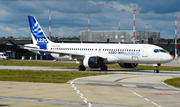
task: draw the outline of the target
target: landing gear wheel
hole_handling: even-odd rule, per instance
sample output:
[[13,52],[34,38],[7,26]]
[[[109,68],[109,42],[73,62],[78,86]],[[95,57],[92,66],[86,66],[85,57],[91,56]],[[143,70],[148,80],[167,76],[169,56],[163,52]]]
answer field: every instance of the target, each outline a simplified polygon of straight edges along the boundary
[[105,71],[109,68],[105,65],[102,65],[100,69],[102,70],[100,71]]
[[159,70],[155,69],[157,70],[154,70],[155,73],[159,73]]
[[157,70],[158,66],[155,66],[155,70],[154,71],[155,73],[159,73],[159,72],[158,68]]
[[81,64],[78,68],[79,71],[85,71],[87,69],[82,65]]

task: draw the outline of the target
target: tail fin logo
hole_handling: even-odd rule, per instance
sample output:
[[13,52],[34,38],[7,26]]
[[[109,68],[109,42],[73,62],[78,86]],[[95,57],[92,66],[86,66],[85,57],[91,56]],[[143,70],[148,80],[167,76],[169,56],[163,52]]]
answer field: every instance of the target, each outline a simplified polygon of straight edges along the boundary
[[33,36],[34,37],[38,44],[44,44],[48,43],[46,36],[43,31],[36,19],[32,16],[28,16],[29,19],[30,29]]

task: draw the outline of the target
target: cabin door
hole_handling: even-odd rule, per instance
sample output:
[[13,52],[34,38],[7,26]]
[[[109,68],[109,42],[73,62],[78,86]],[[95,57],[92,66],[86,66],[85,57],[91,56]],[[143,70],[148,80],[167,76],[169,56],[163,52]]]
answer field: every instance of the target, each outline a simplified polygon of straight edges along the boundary
[[142,56],[143,57],[148,57],[148,47],[144,47],[143,49]]

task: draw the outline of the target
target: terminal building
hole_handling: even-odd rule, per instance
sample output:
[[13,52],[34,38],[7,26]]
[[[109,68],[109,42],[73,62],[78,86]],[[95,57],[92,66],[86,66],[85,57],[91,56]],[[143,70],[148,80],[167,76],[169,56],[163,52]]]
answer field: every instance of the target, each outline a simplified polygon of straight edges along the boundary
[[[80,41],[86,41],[103,42],[112,42],[129,43],[133,43],[133,31],[131,30],[127,30],[125,31],[81,31],[80,34]],[[160,41],[160,31],[136,31],[135,34],[136,35],[135,38],[135,43],[140,44],[158,44]]]
[[[24,49],[17,47],[13,46],[8,40],[0,40],[0,52],[6,52],[7,56],[9,56],[9,59],[23,59],[21,58],[26,59],[32,59],[30,60],[38,59],[36,60],[42,59],[46,60],[49,59],[53,59],[45,56],[43,56],[39,55],[25,49]],[[30,44],[32,43],[32,40],[12,40],[13,42],[19,45]]]

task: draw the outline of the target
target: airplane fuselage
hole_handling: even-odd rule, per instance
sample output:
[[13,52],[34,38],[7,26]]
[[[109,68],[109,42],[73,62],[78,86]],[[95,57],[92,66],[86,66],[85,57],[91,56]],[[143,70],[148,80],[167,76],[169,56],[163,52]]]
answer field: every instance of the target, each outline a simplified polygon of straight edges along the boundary
[[[172,58],[166,51],[162,52],[154,52],[155,49],[162,50],[164,49],[154,45],[144,44],[113,44],[91,43],[54,43],[52,44],[47,44],[47,46],[46,50],[49,50],[59,52],[59,54],[55,53],[51,53],[52,56],[57,59],[62,60],[62,59],[77,60],[83,60],[83,59],[78,57],[79,55],[86,56],[90,55],[91,56],[96,56],[105,57],[104,63],[108,64],[109,63],[142,63],[151,64],[164,63],[168,62],[173,59]],[[70,54],[67,56],[65,55]],[[49,54],[51,54],[50,53],[46,53]]]

